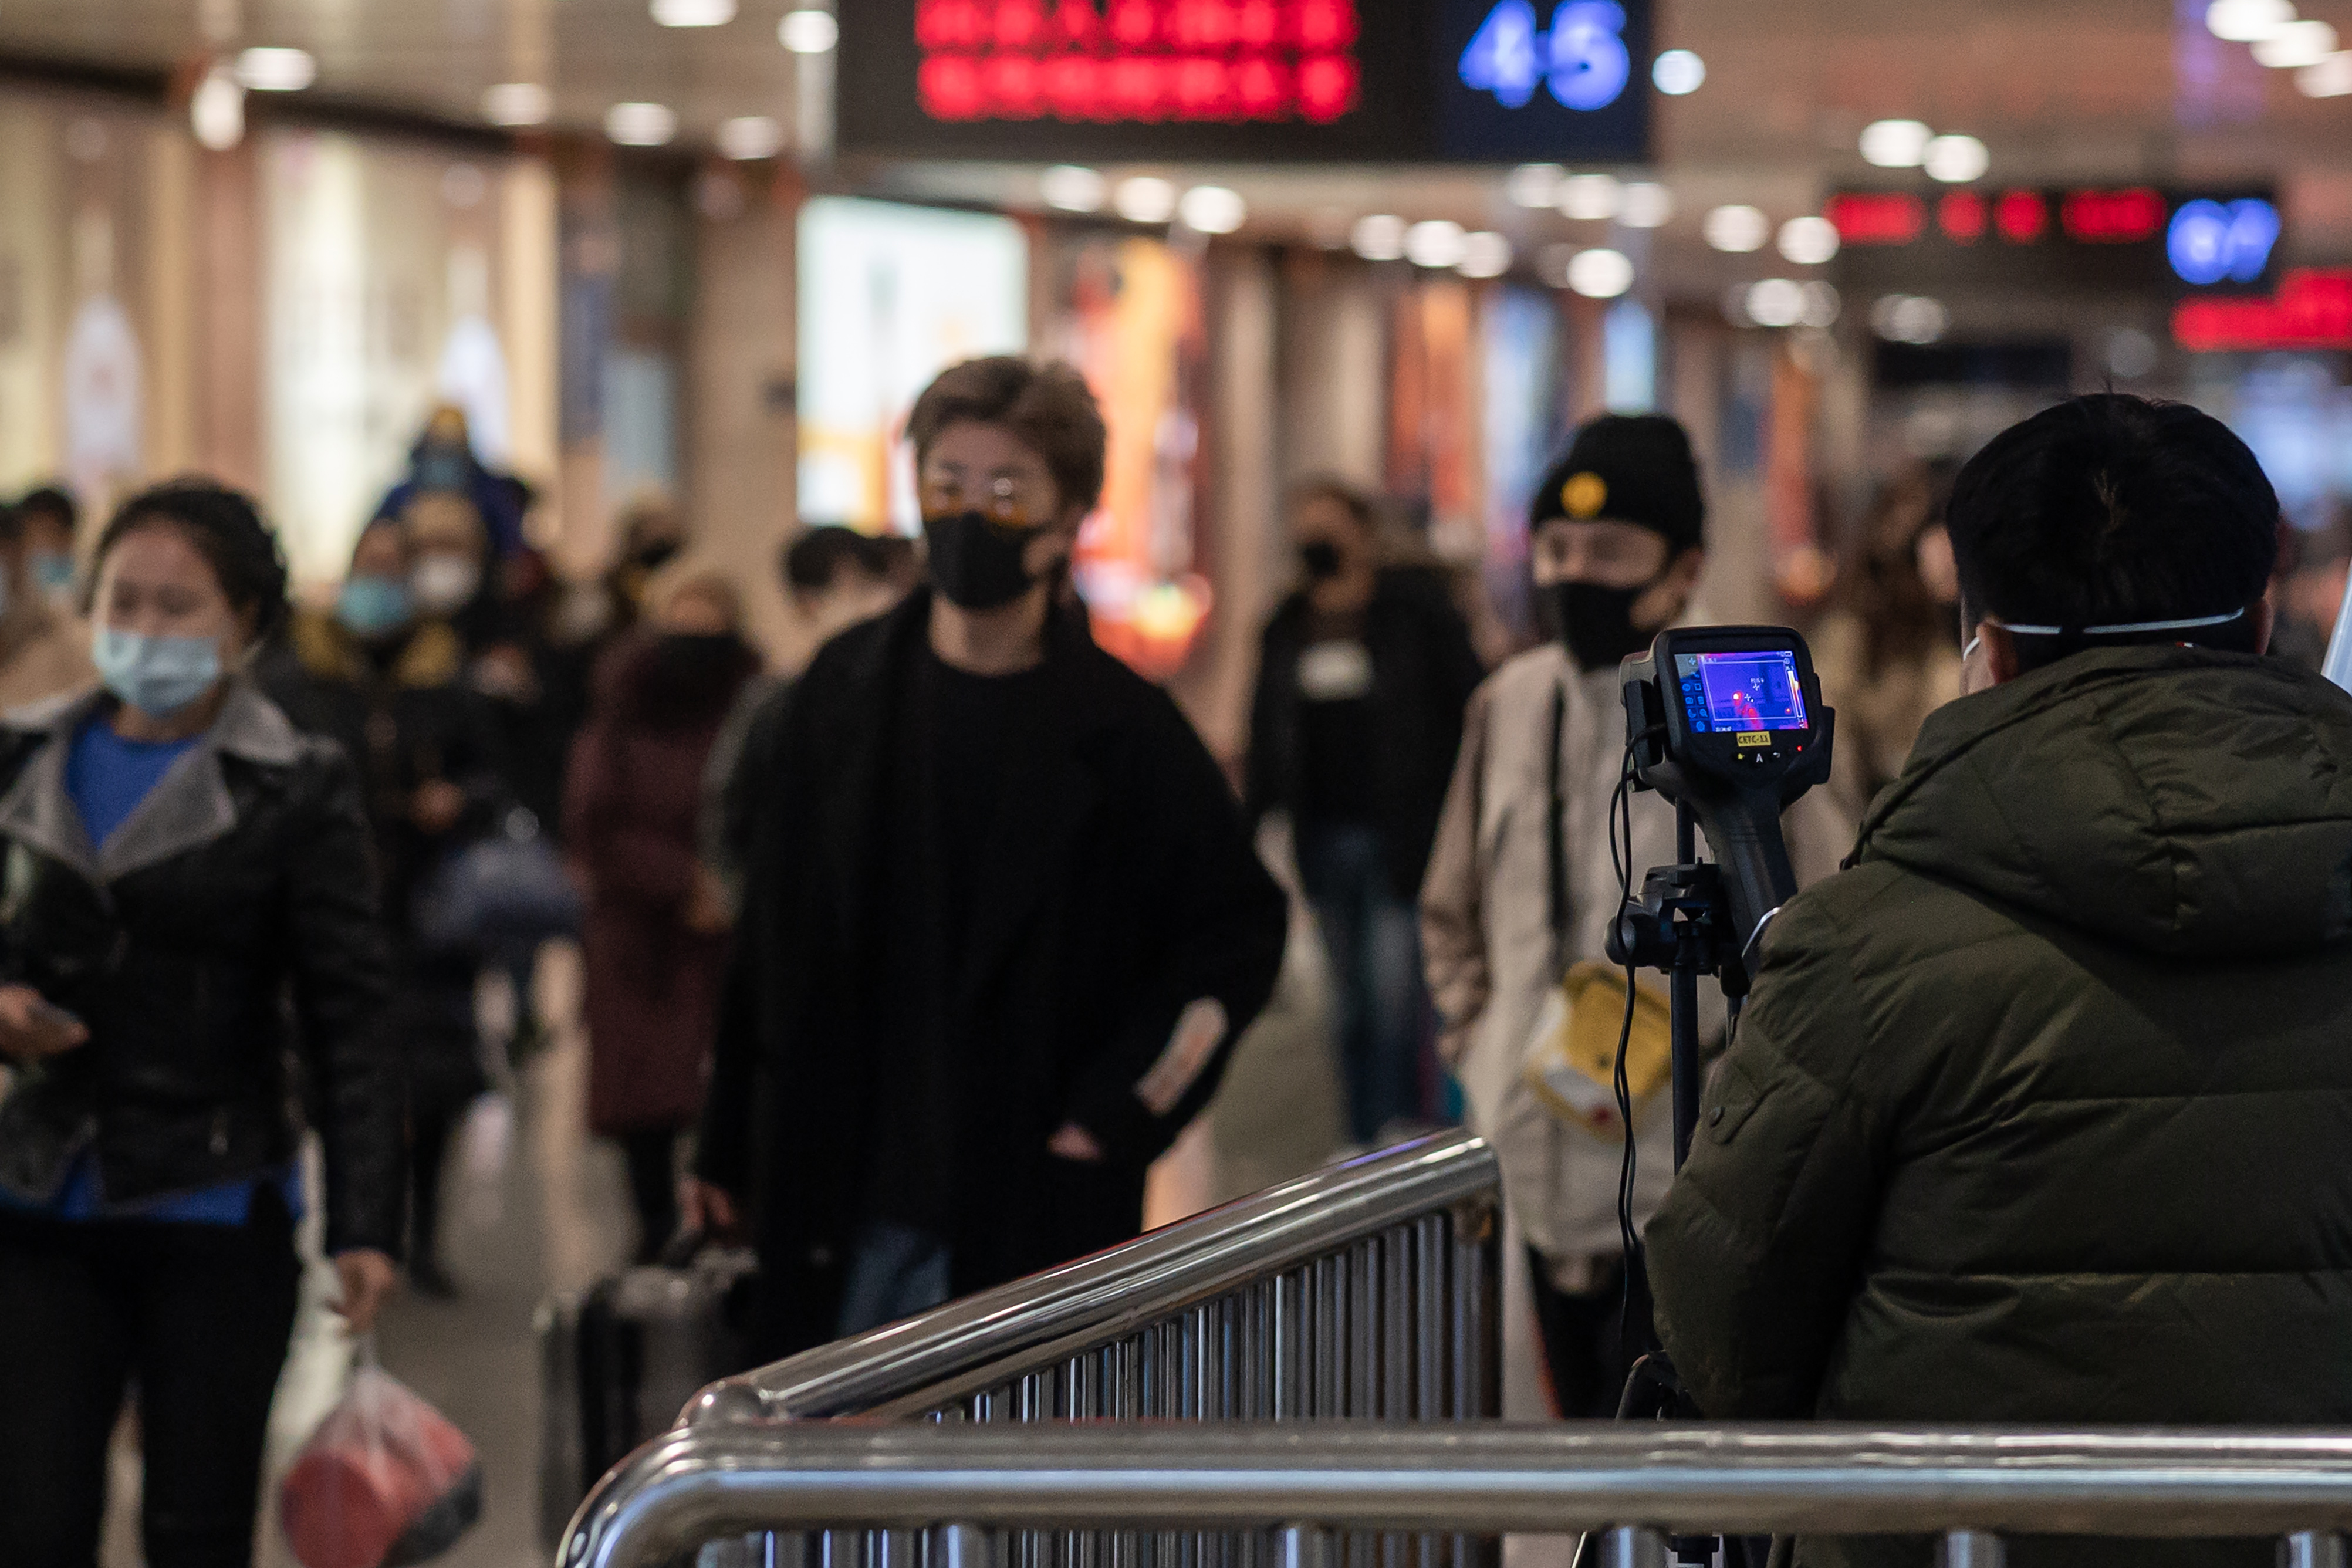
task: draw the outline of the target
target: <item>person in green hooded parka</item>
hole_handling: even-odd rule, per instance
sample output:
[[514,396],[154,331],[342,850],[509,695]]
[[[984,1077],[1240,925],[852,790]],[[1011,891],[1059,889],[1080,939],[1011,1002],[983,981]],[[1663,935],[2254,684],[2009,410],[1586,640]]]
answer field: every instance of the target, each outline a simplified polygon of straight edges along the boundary
[[[2107,394],[2062,404],[1997,437],[1960,475],[1948,510],[1969,638],[1965,696],[1932,714],[1903,773],[1874,803],[1852,868],[1795,898],[1771,926],[1748,1015],[1706,1089],[1693,1153],[1646,1237],[1662,1339],[1707,1416],[1953,1423],[2352,1425],[2352,695],[2264,653],[2279,505],[2252,453],[2217,421],[2191,408]],[[2027,1538],[2009,1542],[2013,1568],[2270,1564],[2273,1543]],[[1801,1539],[1794,1561],[1824,1568],[1930,1562],[1926,1538]]]

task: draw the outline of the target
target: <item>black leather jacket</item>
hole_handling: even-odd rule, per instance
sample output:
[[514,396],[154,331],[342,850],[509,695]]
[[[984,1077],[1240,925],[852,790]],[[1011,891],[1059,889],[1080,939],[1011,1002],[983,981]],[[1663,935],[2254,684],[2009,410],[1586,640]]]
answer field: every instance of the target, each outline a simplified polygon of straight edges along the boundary
[[18,1068],[0,1111],[0,1185],[36,1202],[55,1197],[79,1152],[93,1144],[107,1200],[132,1203],[272,1171],[294,1155],[303,1101],[324,1144],[328,1249],[396,1248],[400,1226],[404,1068],[388,1024],[388,964],[358,776],[337,746],[299,734],[265,698],[238,685],[212,727],[97,852],[65,790],[65,765],[74,729],[105,700],[85,696],[0,726],[0,978],[30,985],[89,1026],[88,1045]]

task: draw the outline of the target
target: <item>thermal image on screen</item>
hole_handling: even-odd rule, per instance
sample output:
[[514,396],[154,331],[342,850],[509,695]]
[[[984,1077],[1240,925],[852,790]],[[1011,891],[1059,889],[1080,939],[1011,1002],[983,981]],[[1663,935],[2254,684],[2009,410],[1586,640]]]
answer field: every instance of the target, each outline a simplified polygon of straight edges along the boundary
[[1680,688],[1693,733],[1802,730],[1810,727],[1793,653],[1783,650],[1736,651],[1678,656]]

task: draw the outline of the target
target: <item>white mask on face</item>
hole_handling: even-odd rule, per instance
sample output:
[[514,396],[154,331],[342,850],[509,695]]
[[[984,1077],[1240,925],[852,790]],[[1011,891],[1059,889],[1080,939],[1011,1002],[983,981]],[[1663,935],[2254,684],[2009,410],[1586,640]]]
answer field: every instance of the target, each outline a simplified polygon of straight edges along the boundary
[[481,584],[481,567],[466,557],[433,553],[418,560],[411,574],[411,592],[419,609],[427,615],[445,616],[462,608],[474,598]]

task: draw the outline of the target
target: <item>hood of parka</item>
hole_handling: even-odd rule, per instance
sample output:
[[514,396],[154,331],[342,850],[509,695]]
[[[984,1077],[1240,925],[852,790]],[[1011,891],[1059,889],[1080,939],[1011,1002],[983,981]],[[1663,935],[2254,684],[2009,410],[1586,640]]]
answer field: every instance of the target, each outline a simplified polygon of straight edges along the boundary
[[1931,714],[1903,773],[1879,797],[1864,824],[1856,858],[1889,861],[2150,952],[2191,957],[2309,952],[2352,937],[2352,697],[2315,674],[2279,660],[2176,647],[2144,647],[2079,654]]

